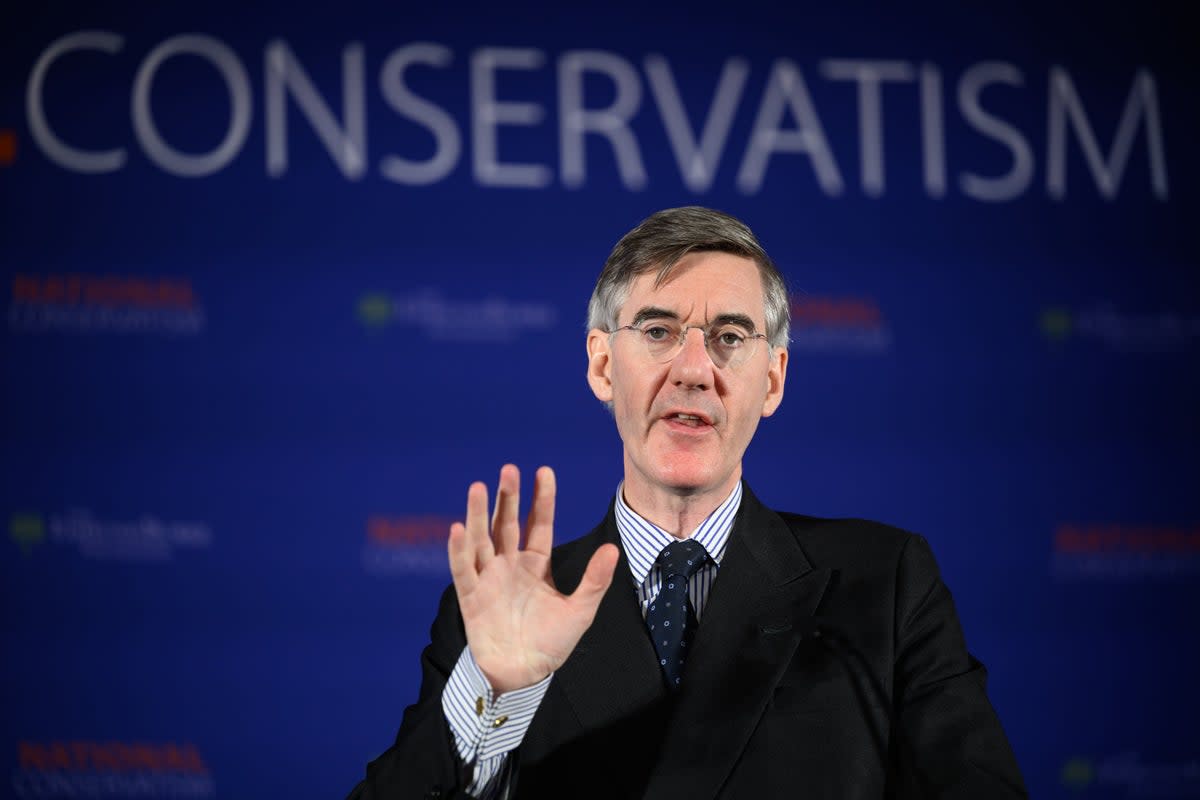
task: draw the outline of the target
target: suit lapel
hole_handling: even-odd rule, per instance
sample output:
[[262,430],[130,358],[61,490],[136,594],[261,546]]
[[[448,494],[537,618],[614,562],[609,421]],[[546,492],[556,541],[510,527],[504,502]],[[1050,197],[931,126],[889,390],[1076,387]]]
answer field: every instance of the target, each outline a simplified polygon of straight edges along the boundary
[[703,799],[715,796],[738,760],[797,646],[800,634],[791,624],[791,619],[814,614],[829,581],[829,569],[814,570],[785,523],[778,515],[762,506],[747,487],[722,565],[702,617],[678,698],[679,702],[658,765],[647,789],[646,797]]
[[[629,567],[623,547],[612,584],[602,600],[593,623],[581,639],[570,657],[555,674],[554,683],[567,699],[580,725],[578,732],[602,730],[643,710],[664,697],[665,691],[656,656],[646,631],[629,578]],[[602,541],[620,544],[611,508],[609,515],[595,534],[588,537],[555,575],[561,586],[574,587],[582,575],[588,560]]]

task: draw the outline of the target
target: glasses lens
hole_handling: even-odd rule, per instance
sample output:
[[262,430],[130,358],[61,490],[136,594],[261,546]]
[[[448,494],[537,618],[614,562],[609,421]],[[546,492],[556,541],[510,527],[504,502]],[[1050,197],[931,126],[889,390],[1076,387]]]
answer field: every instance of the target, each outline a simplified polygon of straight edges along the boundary
[[745,355],[753,344],[755,340],[751,338],[740,328],[726,326],[709,332],[706,338],[706,344],[709,355],[715,365],[719,367],[735,367],[744,361]]
[[650,357],[658,361],[666,361],[671,359],[679,348],[681,341],[679,329],[673,326],[655,323],[641,329],[641,338]]
[[[717,368],[736,368],[747,361],[757,342],[757,338],[747,334],[740,328],[726,326],[711,332],[700,327],[709,357]],[[660,363],[669,361],[677,355],[685,342],[685,335],[679,327],[662,323],[654,323],[642,328],[627,328],[641,340],[650,359]]]

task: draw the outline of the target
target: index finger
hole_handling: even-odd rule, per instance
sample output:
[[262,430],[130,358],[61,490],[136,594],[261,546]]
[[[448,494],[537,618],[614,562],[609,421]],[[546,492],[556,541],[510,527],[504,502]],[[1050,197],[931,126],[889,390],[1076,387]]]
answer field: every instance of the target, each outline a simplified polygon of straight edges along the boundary
[[553,470],[547,466],[543,466],[536,472],[533,501],[527,523],[527,533],[526,550],[543,554],[548,556],[553,546],[553,527],[556,497],[556,479]]

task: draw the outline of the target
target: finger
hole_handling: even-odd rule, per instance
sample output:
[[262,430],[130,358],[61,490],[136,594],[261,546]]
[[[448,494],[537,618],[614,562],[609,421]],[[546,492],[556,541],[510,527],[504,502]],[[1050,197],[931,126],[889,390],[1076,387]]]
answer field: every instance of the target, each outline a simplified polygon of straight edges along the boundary
[[473,591],[478,580],[475,552],[470,542],[465,526],[457,522],[451,525],[448,540],[448,553],[450,570],[456,591],[461,599],[464,594],[468,594]]
[[518,517],[519,505],[519,470],[513,464],[506,464],[501,468],[494,512],[492,522],[492,531],[496,553],[516,552],[519,546],[520,530]]
[[467,543],[473,555],[475,567],[480,570],[493,558],[495,551],[489,533],[487,509],[488,505],[487,486],[481,482],[475,482],[469,487],[465,528]]
[[614,544],[604,544],[594,553],[576,590],[568,599],[568,603],[579,613],[587,615],[589,619],[593,619],[602,598],[612,582],[614,571],[619,559],[619,551]]
[[549,556],[553,545],[553,528],[556,498],[556,477],[551,467],[543,466],[536,472],[532,506],[527,523],[527,533],[526,550]]

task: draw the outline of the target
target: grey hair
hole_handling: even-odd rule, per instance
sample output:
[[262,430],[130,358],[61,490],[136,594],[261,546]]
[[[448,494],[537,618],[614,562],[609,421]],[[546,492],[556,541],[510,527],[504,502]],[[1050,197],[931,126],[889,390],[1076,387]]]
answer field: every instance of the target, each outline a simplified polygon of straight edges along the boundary
[[655,287],[661,286],[670,276],[678,262],[688,253],[708,251],[723,252],[750,259],[758,266],[763,285],[766,334],[769,344],[775,347],[786,347],[789,340],[789,298],[784,278],[747,225],[728,214],[699,206],[664,209],[653,214],[620,239],[610,254],[598,279],[588,306],[588,328],[610,331],[617,329],[620,309],[627,299],[634,279],[639,275],[656,270]]

